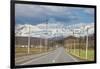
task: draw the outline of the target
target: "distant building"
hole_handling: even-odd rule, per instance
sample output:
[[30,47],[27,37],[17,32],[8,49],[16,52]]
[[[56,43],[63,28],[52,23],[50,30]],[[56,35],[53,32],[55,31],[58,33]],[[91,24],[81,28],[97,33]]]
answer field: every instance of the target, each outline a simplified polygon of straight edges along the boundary
[[[85,49],[86,45],[86,36],[84,37],[80,37],[68,36],[70,37],[66,37],[64,40],[64,46],[65,48],[69,48],[73,49],[75,45],[75,48],[79,49],[77,48]],[[90,48],[94,48],[94,37],[95,36],[91,35],[89,36],[88,37],[88,47]]]

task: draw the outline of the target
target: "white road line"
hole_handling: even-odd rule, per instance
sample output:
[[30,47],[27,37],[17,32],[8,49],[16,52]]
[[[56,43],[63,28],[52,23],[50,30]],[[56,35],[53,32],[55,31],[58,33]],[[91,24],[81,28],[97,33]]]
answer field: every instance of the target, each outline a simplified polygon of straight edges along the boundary
[[29,64],[30,63],[34,61],[36,61],[40,59],[44,58],[48,56],[48,54],[54,54],[52,52],[55,52],[53,51],[51,52],[49,53],[44,56],[37,58],[33,60],[31,60],[27,62],[20,64],[21,65]]
[[56,61],[60,55],[62,51],[60,49],[59,52],[56,57],[52,60],[53,63],[56,62]]
[[74,60],[74,61],[78,62],[78,60],[73,57],[69,54],[68,53],[66,54]]
[[[15,60],[17,64],[18,63],[26,60],[31,59],[34,57],[32,56],[37,57],[33,55],[29,55],[31,56],[25,56],[27,57],[23,56],[25,57],[19,57],[18,59],[21,58],[19,59],[21,60],[17,60],[17,57]],[[48,54],[55,51],[56,50],[52,51],[51,51],[47,53],[44,53],[40,55],[41,54],[37,55],[38,56],[47,55]]]
[[34,58],[31,56],[27,56],[29,57],[21,58],[20,60],[16,60],[16,63],[22,62],[29,59]]
[[23,65],[28,64],[34,61],[36,61],[43,58],[49,56],[47,55],[40,57],[33,60],[31,60],[21,64],[19,65]]

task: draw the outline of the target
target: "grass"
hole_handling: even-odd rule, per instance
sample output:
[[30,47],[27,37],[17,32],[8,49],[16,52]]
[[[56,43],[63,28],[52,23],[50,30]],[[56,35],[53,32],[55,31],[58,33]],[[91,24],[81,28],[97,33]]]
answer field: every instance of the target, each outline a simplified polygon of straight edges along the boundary
[[39,54],[42,53],[47,52],[46,50],[48,49],[45,48],[41,48],[41,51],[40,48],[30,48],[30,54],[28,54],[28,48],[22,47],[18,48],[20,47],[16,47],[15,50],[15,56],[17,57],[29,55],[35,54]]
[[92,61],[94,60],[94,50],[93,49],[89,49],[87,52],[87,60],[86,57],[86,51],[81,49],[80,50],[80,55],[79,53],[79,49],[75,49],[75,51],[74,53],[74,49],[70,49],[70,52],[69,53],[79,58],[80,59]]

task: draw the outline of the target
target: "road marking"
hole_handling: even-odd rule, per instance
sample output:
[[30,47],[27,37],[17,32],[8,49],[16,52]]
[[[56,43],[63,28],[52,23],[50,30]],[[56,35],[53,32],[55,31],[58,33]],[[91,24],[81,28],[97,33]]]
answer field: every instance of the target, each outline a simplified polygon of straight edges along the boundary
[[33,60],[31,60],[21,64],[19,65],[23,65],[28,64],[34,61],[36,61],[43,58],[47,57],[49,54],[54,54],[51,52],[55,52],[53,51],[50,52],[44,56],[39,57]]
[[[48,56],[52,55],[53,56],[55,56],[53,60],[51,58],[52,63],[55,63],[61,54],[62,53],[62,49],[60,48],[59,48],[54,51],[52,51],[45,55],[32,60],[32,59],[28,61],[21,64],[19,65],[23,65],[30,64],[33,62],[44,58],[45,60],[45,56],[46,57],[50,58]],[[69,54],[67,52],[67,55],[75,61],[79,61],[77,60]],[[56,55],[56,54],[57,54],[58,55]],[[54,54],[55,54],[55,55],[54,55]]]
[[[21,62],[27,61],[25,59],[29,60],[30,62],[29,58],[30,59],[34,58],[33,59],[35,58],[31,57],[35,55],[29,55],[31,56],[28,55],[26,56],[19,57],[15,59],[16,63],[19,64]],[[45,55],[46,55],[55,51],[55,50],[45,53],[42,54]],[[36,55],[41,56],[43,55],[38,55],[38,54]],[[35,57],[36,57],[37,56],[35,56]]]
[[47,57],[49,55],[45,55],[45,56],[40,57],[33,60],[31,60],[21,64],[22,65],[28,64],[34,61],[36,61],[43,58]]
[[41,54],[39,54],[35,55],[37,56],[31,55],[27,55],[26,57],[24,56],[25,57],[20,57],[19,61],[17,58],[15,59],[16,63],[22,62],[26,60],[33,59],[31,58],[38,57],[39,56],[48,54],[49,52]]
[[52,62],[56,62],[56,61],[60,55],[62,51],[60,49],[59,52],[56,57],[52,60]]
[[14,61],[16,61],[16,63],[22,62],[29,59],[33,58],[32,55],[31,56],[23,57]]
[[74,61],[78,62],[78,60],[73,57],[69,54],[68,53],[66,54],[74,60]]

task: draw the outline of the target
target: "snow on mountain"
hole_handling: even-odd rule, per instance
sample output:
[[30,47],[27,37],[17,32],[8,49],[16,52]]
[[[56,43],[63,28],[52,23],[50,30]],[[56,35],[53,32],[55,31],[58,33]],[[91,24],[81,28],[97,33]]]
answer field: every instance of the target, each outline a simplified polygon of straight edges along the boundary
[[61,36],[66,37],[74,34],[72,33],[75,32],[79,32],[77,33],[82,32],[84,33],[78,34],[73,35],[76,36],[85,36],[87,34],[86,30],[88,29],[86,28],[90,28],[88,31],[88,34],[93,34],[94,32],[94,23],[84,24],[86,23],[82,23],[67,25],[65,25],[61,23],[51,23],[45,24],[47,23],[42,23],[40,24],[35,25],[27,24],[22,24],[24,25],[20,24],[17,24],[15,27],[15,35],[18,36],[29,36],[30,35],[32,37],[49,38],[56,37],[63,37]]

